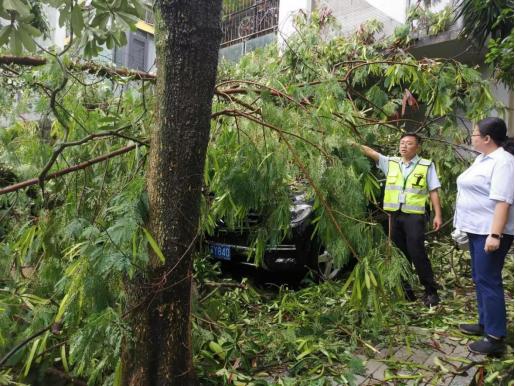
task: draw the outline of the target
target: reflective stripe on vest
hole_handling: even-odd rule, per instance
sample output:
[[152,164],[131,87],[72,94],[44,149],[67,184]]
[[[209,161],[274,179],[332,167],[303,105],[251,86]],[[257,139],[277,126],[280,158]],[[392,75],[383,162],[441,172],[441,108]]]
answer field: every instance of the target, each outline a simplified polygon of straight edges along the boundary
[[[396,211],[400,208],[403,213],[424,214],[428,191],[427,184],[427,175],[431,160],[420,159],[405,180],[403,175],[399,158],[391,158],[389,161],[388,172],[386,180],[383,209],[387,211]],[[405,200],[401,207],[399,198],[400,194],[404,194]]]

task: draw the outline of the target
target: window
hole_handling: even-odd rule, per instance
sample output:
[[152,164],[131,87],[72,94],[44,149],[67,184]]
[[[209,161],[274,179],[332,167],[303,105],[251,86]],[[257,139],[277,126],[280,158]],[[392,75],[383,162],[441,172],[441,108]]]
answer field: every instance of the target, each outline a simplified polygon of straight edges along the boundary
[[136,33],[132,35],[129,41],[128,60],[128,67],[134,69],[145,71],[146,69],[146,64],[147,42],[145,36],[140,36]]
[[144,71],[148,71],[148,60],[150,41],[153,36],[141,31],[137,31],[135,32],[129,32],[127,35],[128,44],[123,47],[117,47],[113,53],[113,61],[118,66],[124,66],[133,69]]

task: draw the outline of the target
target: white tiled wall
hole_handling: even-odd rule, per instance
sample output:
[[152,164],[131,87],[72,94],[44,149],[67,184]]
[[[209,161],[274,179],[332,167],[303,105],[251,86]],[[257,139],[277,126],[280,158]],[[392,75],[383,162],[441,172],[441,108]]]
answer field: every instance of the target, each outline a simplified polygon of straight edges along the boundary
[[[370,20],[375,19],[384,24],[384,32],[387,36],[392,33],[396,26],[402,24],[375,6],[364,0],[315,0],[314,3],[316,8],[326,7],[332,10],[332,14],[336,17],[341,25],[343,34],[348,34],[353,32],[358,27],[365,22]],[[396,0],[391,0],[388,7],[392,8],[392,3],[396,2]],[[405,5],[400,5],[404,9]]]

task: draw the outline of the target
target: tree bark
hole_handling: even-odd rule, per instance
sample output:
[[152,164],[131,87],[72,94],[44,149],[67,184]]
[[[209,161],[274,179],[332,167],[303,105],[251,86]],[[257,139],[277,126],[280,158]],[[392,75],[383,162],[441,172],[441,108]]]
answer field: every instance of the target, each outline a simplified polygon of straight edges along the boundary
[[198,385],[192,363],[191,326],[190,314],[191,302],[192,252],[198,230],[202,181],[207,146],[209,138],[211,110],[215,84],[219,45],[221,40],[220,17],[222,0],[156,0],[154,6],[156,19],[157,79],[157,121],[151,135],[147,183],[150,210],[148,228],[160,247],[166,259],[163,265],[153,254],[147,271],[128,283],[128,308],[131,312],[129,318],[133,340],[125,344],[123,358],[123,384],[144,386],[165,385]]

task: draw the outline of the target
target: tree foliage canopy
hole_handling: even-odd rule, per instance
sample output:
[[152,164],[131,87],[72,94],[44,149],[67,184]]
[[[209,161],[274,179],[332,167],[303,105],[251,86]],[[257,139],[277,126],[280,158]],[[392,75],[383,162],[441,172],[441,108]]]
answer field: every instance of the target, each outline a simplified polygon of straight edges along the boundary
[[514,4],[512,0],[490,0],[486,1],[470,0],[462,0],[459,4],[456,19],[462,17],[463,19],[463,27],[462,34],[480,46],[487,44],[486,63],[491,65],[494,70],[495,78],[513,90],[513,59],[514,54],[513,9]]
[[146,6],[141,0],[123,0],[101,1],[94,0],[87,5],[83,2],[78,1],[46,0],[7,0],[0,3],[0,16],[11,22],[0,29],[0,47],[8,43],[10,51],[15,54],[20,54],[24,50],[32,52],[36,51],[38,43],[33,39],[42,35],[50,38],[50,33],[45,16],[41,9],[45,6],[54,7],[59,13],[58,26],[68,28],[70,42],[68,46],[80,49],[87,58],[95,57],[101,52],[104,45],[107,49],[127,45],[126,31],[135,29],[135,25],[139,18],[144,18]]

